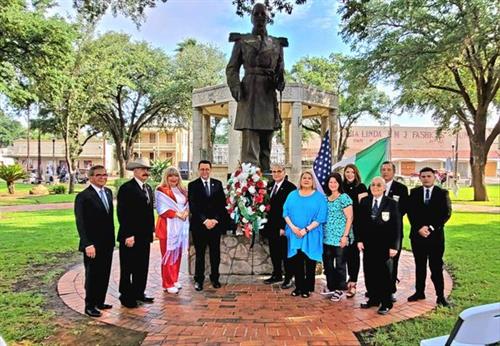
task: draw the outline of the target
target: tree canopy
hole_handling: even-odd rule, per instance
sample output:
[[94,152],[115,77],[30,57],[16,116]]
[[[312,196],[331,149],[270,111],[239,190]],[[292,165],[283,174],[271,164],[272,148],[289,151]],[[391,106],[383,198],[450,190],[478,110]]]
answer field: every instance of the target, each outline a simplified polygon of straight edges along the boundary
[[[424,0],[414,1],[392,0],[346,0],[341,7],[343,36],[368,63],[367,73],[373,78],[379,78],[393,82],[400,93],[399,104],[404,107],[433,112],[436,120],[445,128],[458,120],[468,133],[471,150],[471,164],[475,200],[486,200],[487,196],[484,181],[484,170],[488,153],[494,140],[500,132],[500,119],[498,115],[500,78],[500,71],[498,59],[500,52],[500,4],[487,0],[468,0],[438,1]],[[494,125],[490,133],[486,127],[489,117]]]
[[8,146],[12,144],[14,140],[22,136],[24,131],[25,131],[20,122],[10,117],[5,114],[0,110],[0,147]]

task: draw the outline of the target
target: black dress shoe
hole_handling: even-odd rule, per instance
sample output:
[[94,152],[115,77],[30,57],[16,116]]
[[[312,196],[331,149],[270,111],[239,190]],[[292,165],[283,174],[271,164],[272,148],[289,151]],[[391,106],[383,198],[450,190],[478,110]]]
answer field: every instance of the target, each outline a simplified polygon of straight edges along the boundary
[[363,309],[367,309],[373,307],[379,306],[379,302],[378,304],[377,302],[368,300],[366,303],[361,303],[360,307]]
[[154,302],[154,298],[150,297],[149,297],[143,296],[145,297],[139,298],[136,300],[139,301],[143,303],[150,304]]
[[391,294],[391,300],[393,303],[397,301],[395,294],[393,294],[395,293]]
[[296,297],[301,295],[301,291],[297,289],[296,289],[292,291],[291,294],[292,296]]
[[264,279],[264,284],[272,284],[277,282],[281,282],[283,280],[281,276],[271,276],[271,277],[265,280]]
[[88,307],[86,308],[85,309],[85,314],[86,314],[91,317],[101,317],[102,315],[102,313],[94,307]]
[[443,307],[449,307],[450,305],[445,298],[446,297],[440,296],[442,297],[438,297],[436,301],[437,305],[439,305]]
[[121,300],[121,305],[127,308],[137,308],[138,306],[137,302],[135,301],[125,300]]
[[284,289],[288,289],[292,287],[292,283],[291,280],[286,280],[282,283],[281,288]]
[[407,298],[408,302],[414,302],[416,301],[426,299],[425,294],[416,292],[418,293],[415,293],[409,297]]
[[108,304],[102,304],[97,306],[98,308],[98,309],[102,310],[111,309],[112,307],[112,305]]
[[222,287],[221,286],[221,285],[219,281],[213,281],[212,284],[213,288],[217,289]]
[[202,291],[203,289],[203,284],[198,282],[195,282],[194,286],[196,291]]
[[377,313],[381,315],[387,315],[389,312],[391,308],[386,306],[382,306],[378,309]]

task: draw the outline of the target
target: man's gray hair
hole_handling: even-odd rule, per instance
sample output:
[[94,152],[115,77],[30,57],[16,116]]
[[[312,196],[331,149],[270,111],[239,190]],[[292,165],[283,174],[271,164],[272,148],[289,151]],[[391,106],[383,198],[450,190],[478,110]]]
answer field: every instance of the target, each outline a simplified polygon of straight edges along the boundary
[[105,169],[103,170],[107,169],[102,165],[95,165],[91,167],[88,171],[88,173],[87,173],[89,177],[94,176],[96,170],[100,170]]
[[272,163],[271,166],[272,169],[274,167],[282,169],[283,171],[286,170],[285,164],[279,163],[275,162],[277,163]]

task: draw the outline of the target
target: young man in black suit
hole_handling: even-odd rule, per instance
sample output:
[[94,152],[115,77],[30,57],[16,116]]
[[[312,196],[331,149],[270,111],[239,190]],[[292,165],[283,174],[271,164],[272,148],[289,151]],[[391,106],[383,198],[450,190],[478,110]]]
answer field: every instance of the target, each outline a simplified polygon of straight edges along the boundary
[[90,168],[88,172],[90,185],[76,196],[74,210],[77,228],[80,237],[79,250],[83,252],[84,256],[85,278],[85,313],[92,317],[100,317],[102,313],[98,310],[113,308],[104,302],[108,286],[115,242],[113,211],[113,199],[111,190],[105,187],[108,175],[104,166],[97,165]]
[[385,182],[385,196],[389,197],[397,202],[400,215],[400,233],[399,238],[401,242],[399,245],[397,255],[392,260],[393,267],[391,271],[392,283],[392,294],[391,298],[394,302],[396,301],[395,294],[397,290],[396,284],[398,280],[398,267],[402,244],[402,240],[404,236],[403,227],[403,218],[407,211],[408,197],[408,188],[403,184],[394,180],[395,170],[395,164],[389,161],[385,161],[380,168],[381,175]]
[[[271,170],[273,181],[268,187],[267,193],[270,197],[270,209],[267,218],[268,220],[263,230],[263,234],[269,239],[269,245],[270,255],[273,267],[272,276],[264,281],[265,284],[269,284],[284,281],[281,286],[284,290],[291,287],[291,280],[293,276],[292,271],[287,260],[287,239],[285,235],[285,221],[283,217],[283,206],[289,193],[296,189],[296,186],[287,179],[284,165],[278,164],[272,164]],[[282,264],[285,270],[285,276],[283,281],[282,272]]]
[[425,299],[425,288],[427,261],[429,261],[429,265],[431,272],[431,276],[436,292],[438,305],[447,306],[449,305],[444,296],[443,257],[445,245],[444,232],[444,226],[451,216],[451,202],[449,196],[448,191],[434,185],[435,179],[435,172],[431,167],[426,167],[420,170],[420,179],[422,186],[412,189],[409,200],[408,215],[411,226],[410,238],[415,261],[416,271],[416,293],[409,297],[408,301],[416,301],[421,299]]
[[360,306],[364,309],[380,305],[378,313],[383,315],[387,314],[393,305],[391,297],[392,285],[391,271],[392,263],[392,259],[397,255],[401,241],[400,238],[400,225],[401,219],[397,203],[392,199],[384,195],[385,185],[384,179],[380,177],[375,177],[372,181],[370,187],[371,194],[360,201],[358,216],[360,226],[357,233],[357,237],[358,249],[364,253],[363,257],[363,261],[365,276],[365,285],[369,293],[369,300]]
[[195,290],[199,291],[203,290],[203,284],[205,277],[205,255],[206,247],[209,246],[211,272],[210,279],[214,288],[220,288],[219,275],[220,253],[220,245],[221,233],[227,225],[228,214],[225,208],[225,195],[221,181],[210,177],[211,167],[211,162],[207,160],[201,160],[198,165],[199,177],[188,184],[188,194],[189,208],[191,213],[190,220],[190,229],[196,253],[194,282],[195,280]]
[[150,175],[150,169],[149,162],[143,158],[139,158],[134,161],[128,163],[126,168],[133,171],[134,177],[119,188],[117,199],[117,212],[120,225],[118,236],[120,255],[120,283],[119,287],[121,304],[126,307],[131,308],[137,307],[138,302],[147,303],[152,303],[154,299],[145,295],[145,291],[149,266],[150,244],[153,240],[154,226],[153,199],[154,195],[152,189],[146,182]]

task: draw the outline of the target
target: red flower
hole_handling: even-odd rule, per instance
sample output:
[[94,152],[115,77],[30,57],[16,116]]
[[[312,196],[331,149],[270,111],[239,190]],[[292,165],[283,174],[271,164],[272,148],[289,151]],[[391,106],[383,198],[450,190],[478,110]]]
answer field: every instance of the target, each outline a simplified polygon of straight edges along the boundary
[[234,186],[237,190],[240,186],[240,182],[239,181],[235,183]]
[[257,203],[262,203],[264,199],[263,197],[264,196],[260,194],[256,196],[254,200],[256,204]]
[[263,196],[267,193],[265,189],[259,189],[258,193],[259,191],[259,195],[260,194]]
[[261,189],[264,187],[264,182],[261,180],[259,180],[256,184],[257,187]]
[[269,212],[271,208],[270,204],[269,204],[267,205],[266,206],[265,211],[268,212]]

